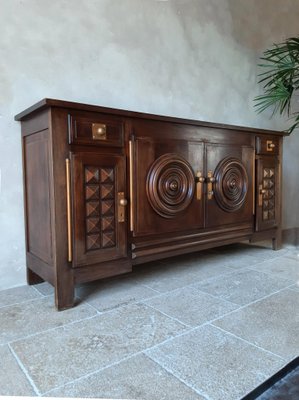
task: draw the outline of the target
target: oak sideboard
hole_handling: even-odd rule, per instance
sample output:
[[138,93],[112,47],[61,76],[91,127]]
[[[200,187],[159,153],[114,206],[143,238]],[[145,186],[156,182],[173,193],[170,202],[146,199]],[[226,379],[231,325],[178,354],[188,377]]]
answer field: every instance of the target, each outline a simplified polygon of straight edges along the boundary
[[281,165],[283,132],[233,126],[147,114],[50,99],[44,99],[16,116],[16,121],[21,121],[22,135],[26,236],[27,278],[29,285],[48,280],[55,288],[55,302],[59,311],[74,305],[74,288],[76,284],[128,273],[134,265],[186,253],[247,240],[252,241],[271,239],[275,250],[281,246]]

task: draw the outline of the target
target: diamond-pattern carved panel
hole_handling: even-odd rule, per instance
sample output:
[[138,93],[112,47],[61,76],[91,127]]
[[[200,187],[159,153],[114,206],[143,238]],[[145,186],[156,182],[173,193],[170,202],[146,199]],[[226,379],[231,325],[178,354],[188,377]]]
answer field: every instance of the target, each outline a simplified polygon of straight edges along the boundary
[[87,185],[86,188],[86,200],[98,199],[99,197],[99,185]]
[[101,198],[104,199],[113,199],[115,197],[114,194],[114,185],[110,184],[102,184],[101,187]]
[[99,181],[99,168],[96,168],[91,166],[87,166],[86,168],[85,166],[85,182],[88,184],[94,183],[98,183]]
[[86,203],[86,216],[88,217],[92,217],[100,215],[100,206],[99,201],[90,201]]
[[86,223],[86,228],[87,234],[98,232],[101,230],[100,225],[100,219],[98,218],[87,218]]
[[262,215],[263,221],[267,221],[274,220],[275,218],[275,169],[273,168],[264,168],[263,171],[263,188],[265,191],[263,197],[262,211]]
[[103,183],[107,183],[114,182],[114,169],[112,168],[102,168],[101,171],[101,182]]
[[107,232],[102,234],[102,246],[103,248],[114,247],[115,245],[115,232]]
[[100,234],[96,234],[94,235],[87,235],[86,245],[88,250],[93,250],[100,249],[101,247],[101,241]]
[[114,201],[112,200],[101,201],[102,211],[102,215],[105,216],[110,215],[114,215]]
[[112,217],[102,217],[102,231],[105,231],[114,230],[114,216],[110,216]]
[[115,195],[114,168],[99,168],[92,166],[85,166],[84,174],[85,178],[86,232],[86,252],[113,247],[116,245],[115,208]]

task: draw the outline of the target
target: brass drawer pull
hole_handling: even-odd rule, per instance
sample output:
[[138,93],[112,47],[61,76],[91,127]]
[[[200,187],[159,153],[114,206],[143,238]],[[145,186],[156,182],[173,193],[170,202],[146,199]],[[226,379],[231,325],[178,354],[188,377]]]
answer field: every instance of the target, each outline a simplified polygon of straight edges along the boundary
[[273,151],[273,150],[276,146],[271,140],[267,140],[266,144],[267,148],[267,151]]
[[70,160],[66,159],[66,187],[67,207],[67,227],[68,247],[68,262],[72,262],[72,231],[71,210],[71,186],[70,165]]
[[107,138],[107,128],[105,124],[95,123],[93,123],[92,126],[92,136],[94,140],[106,140]]

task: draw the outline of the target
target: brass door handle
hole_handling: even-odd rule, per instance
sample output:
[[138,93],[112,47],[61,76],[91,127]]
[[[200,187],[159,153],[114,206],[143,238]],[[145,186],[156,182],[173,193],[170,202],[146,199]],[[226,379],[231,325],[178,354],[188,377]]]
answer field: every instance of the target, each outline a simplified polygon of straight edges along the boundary
[[213,172],[211,171],[208,172],[207,183],[208,181],[207,190],[207,196],[208,200],[210,200],[212,199],[214,194],[213,189],[213,184],[216,180],[217,179],[213,176]]
[[261,185],[259,185],[259,193],[258,200],[258,204],[261,208],[263,205],[263,196],[266,192],[266,190],[262,188],[264,187]]
[[203,177],[201,172],[199,170],[196,175],[196,184],[197,182],[196,194],[197,200],[201,200],[202,196],[203,188],[203,184],[205,181],[205,177]]
[[70,164],[70,160],[66,158],[65,164],[66,162],[66,187],[67,207],[67,227],[68,247],[68,262],[72,262],[72,231],[71,210],[71,185]]
[[125,222],[125,207],[127,206],[128,202],[126,198],[124,196],[124,192],[118,192],[118,222]]
[[121,198],[119,202],[120,205],[123,206],[127,206],[128,202],[127,199],[123,198]]

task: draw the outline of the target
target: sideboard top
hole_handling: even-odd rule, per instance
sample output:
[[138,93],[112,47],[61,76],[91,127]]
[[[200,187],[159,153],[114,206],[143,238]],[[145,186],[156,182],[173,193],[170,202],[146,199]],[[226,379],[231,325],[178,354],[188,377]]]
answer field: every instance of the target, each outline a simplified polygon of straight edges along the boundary
[[136,112],[120,109],[116,109],[93,105],[84,104],[76,102],[72,102],[54,99],[45,98],[16,115],[14,120],[19,121],[27,119],[32,114],[50,107],[56,107],[70,109],[75,109],[85,111],[98,112],[108,114],[112,114],[127,117],[149,119],[184,124],[194,125],[203,127],[225,129],[244,131],[256,134],[267,134],[283,136],[289,135],[287,132],[281,131],[254,128],[241,126],[237,126],[219,123],[215,123],[203,121],[166,116],[157,115],[146,113]]

